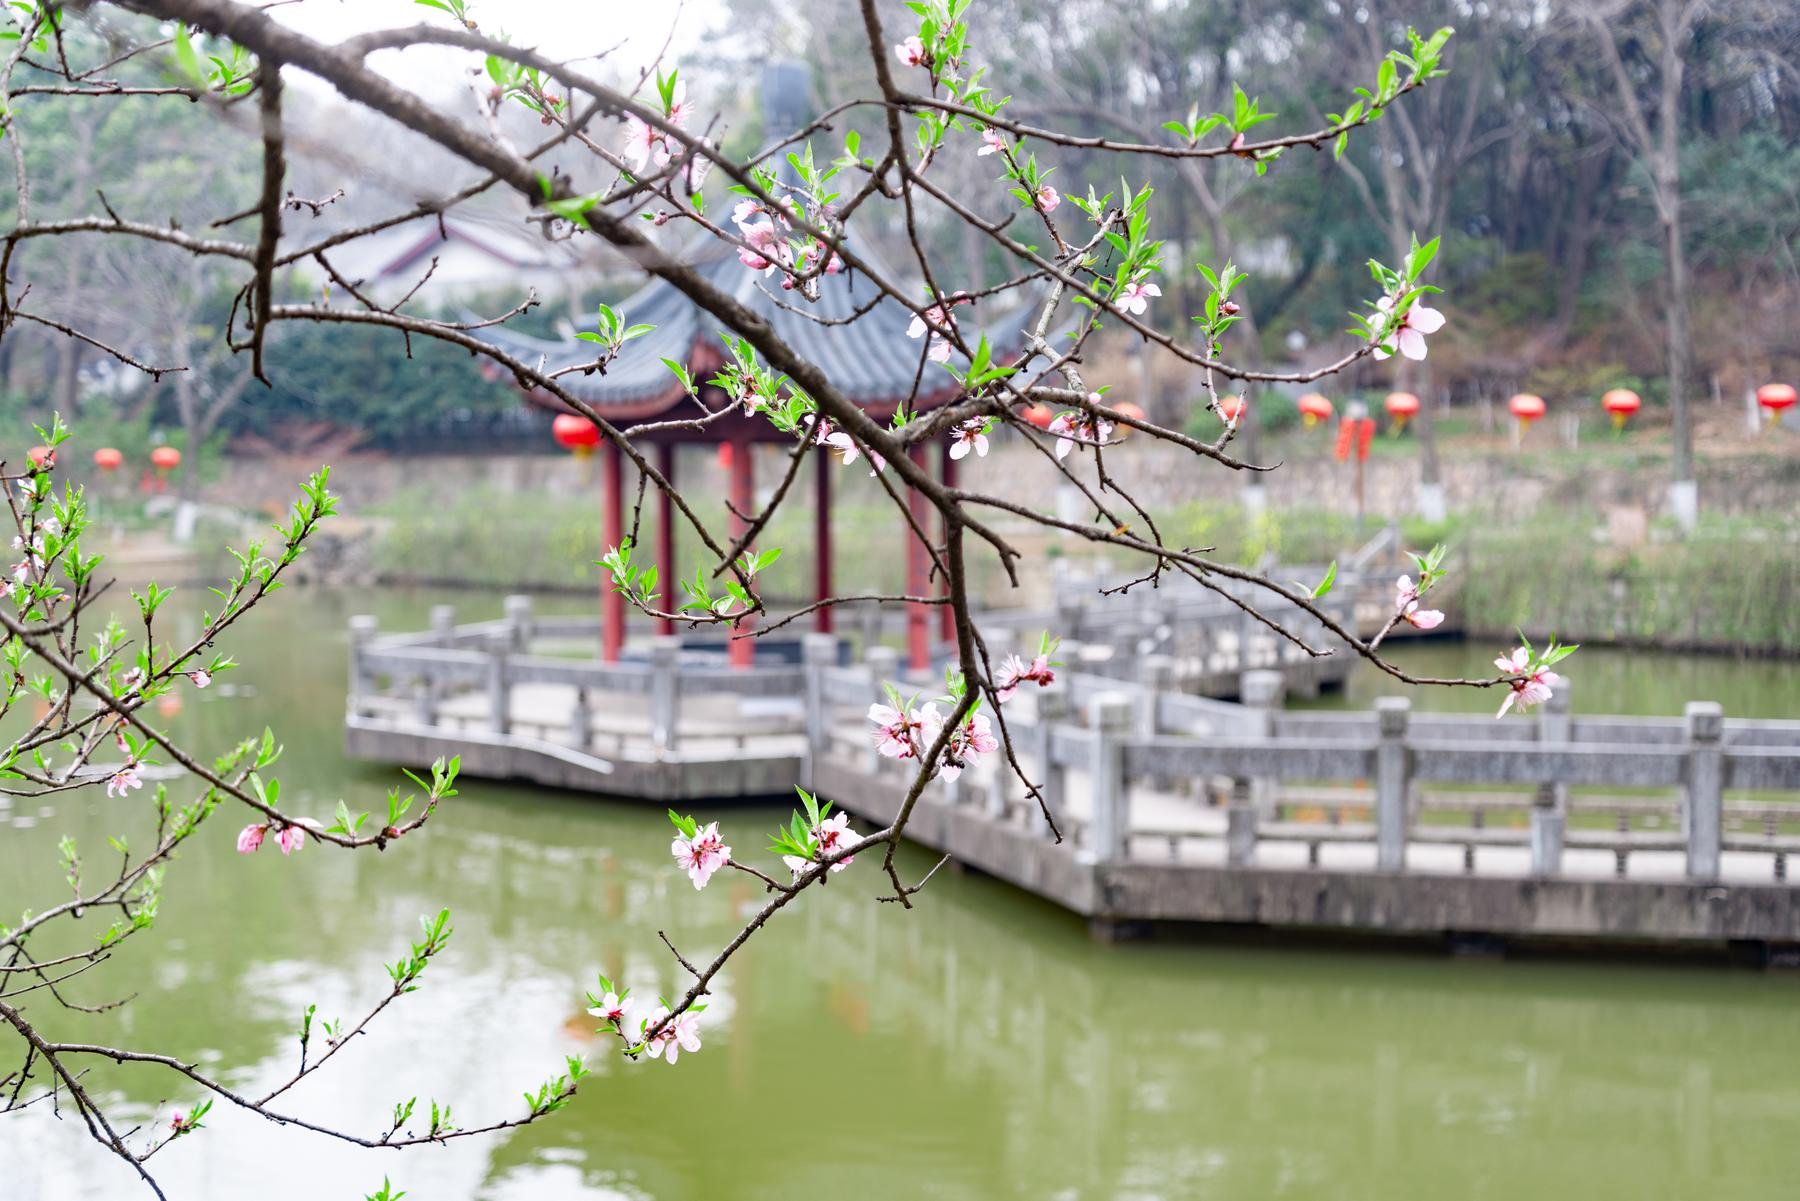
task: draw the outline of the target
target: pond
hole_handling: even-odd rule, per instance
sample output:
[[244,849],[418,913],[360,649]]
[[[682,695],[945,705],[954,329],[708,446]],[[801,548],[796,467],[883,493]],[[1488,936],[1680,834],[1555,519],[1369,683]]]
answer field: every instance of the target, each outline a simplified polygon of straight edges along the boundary
[[[412,993],[291,1097],[294,1112],[378,1134],[397,1100],[451,1100],[463,1126],[520,1114],[520,1093],[560,1070],[564,1054],[591,1053],[595,1073],[569,1110],[512,1134],[402,1152],[367,1150],[215,1108],[204,1129],[151,1160],[172,1198],[359,1199],[389,1177],[415,1201],[708,1201],[826,1196],[866,1199],[1359,1198],[1790,1198],[1800,1171],[1800,978],[1681,964],[1552,960],[1456,961],[1425,953],[1259,945],[1215,937],[1097,946],[1077,920],[990,880],[941,872],[911,912],[873,902],[874,875],[859,863],[756,937],[724,974],[706,1021],[704,1050],[677,1065],[625,1063],[591,1039],[581,996],[601,968],[649,998],[680,983],[657,931],[698,955],[726,939],[758,897],[736,880],[696,893],[668,859],[669,826],[654,807],[471,780],[431,827],[385,853],[234,854],[235,817],[219,821],[172,871],[157,928],[70,989],[87,1004],[136,990],[132,1004],[97,1018],[32,1008],[59,1036],[189,1056],[252,1091],[291,1073],[302,1009],[354,1019],[386,990],[385,971],[426,914],[450,906],[457,933]],[[373,610],[390,629],[422,624],[432,601],[454,600],[468,619],[498,614],[497,598],[292,590],[245,624],[228,648],[248,664],[186,700],[171,722],[210,751],[272,723],[285,743],[284,793],[325,816],[339,798],[374,809],[398,774],[345,761],[338,751],[348,613]],[[0,1194],[8,1201],[75,1201],[149,1196],[68,1114],[41,1105],[0,1121]],[[59,898],[56,840],[66,830],[91,849],[121,830],[143,838],[148,804],[88,792],[0,813],[0,914]],[[1676,712],[1687,695],[1718,696],[1732,713],[1788,713],[1754,666],[1650,659],[1606,695],[1591,657],[1578,706]],[[162,1123],[196,1097],[159,1068],[107,1068],[90,1078],[131,1120]],[[742,807],[715,812],[740,850],[759,846],[776,813]],[[1416,647],[1408,656],[1462,654],[1463,648]],[[580,611],[579,597],[539,606]]]
[[[1690,699],[1721,702],[1728,717],[1786,719],[1800,718],[1800,663],[1790,659],[1663,653],[1594,647],[1580,649],[1558,668],[1567,678],[1573,710],[1578,713],[1678,717]],[[1408,695],[1420,710],[1467,712],[1495,711],[1502,697],[1493,689],[1412,689],[1363,661],[1353,673],[1345,689],[1310,700],[1293,700],[1293,707],[1369,710],[1379,695]],[[1466,678],[1496,675],[1493,659],[1516,644],[1434,637],[1393,643],[1388,657],[1415,676]]]

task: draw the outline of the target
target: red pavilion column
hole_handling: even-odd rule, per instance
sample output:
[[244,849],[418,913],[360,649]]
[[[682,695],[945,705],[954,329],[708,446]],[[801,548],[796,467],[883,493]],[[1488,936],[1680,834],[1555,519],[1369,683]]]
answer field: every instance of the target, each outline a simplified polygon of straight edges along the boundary
[[[956,637],[955,611],[948,603],[938,607],[939,619],[939,635],[942,642],[954,644]],[[957,480],[956,460],[949,454],[953,444],[947,441],[941,444],[941,478],[945,488],[955,488]],[[946,577],[940,584],[940,594],[948,597],[950,583]],[[942,535],[947,545],[948,539],[947,520],[942,531]]]
[[[906,541],[906,594],[914,596],[924,596],[927,589],[929,566],[927,549],[914,529],[929,533],[925,498],[918,490],[909,488],[907,502],[912,521],[904,530]],[[907,651],[909,669],[922,673],[930,668],[929,606],[915,602],[907,602],[906,609]],[[926,464],[923,449],[915,444],[907,450],[914,462],[924,468]]]
[[[836,466],[833,456],[824,449],[813,451],[816,465],[815,497],[815,601],[823,602],[833,594],[833,559],[831,505],[832,501],[831,473]],[[821,633],[832,633],[834,629],[834,614],[831,606],[822,605],[814,613],[814,628]]]
[[[729,491],[733,511],[730,527],[734,541],[748,529],[747,515],[752,513],[754,506],[754,484],[753,443],[745,440],[731,443],[730,487]],[[748,637],[734,637],[728,643],[729,664],[735,668],[749,668],[754,661],[754,640]],[[754,623],[747,619],[739,624],[735,632],[746,636]]]
[[[662,599],[657,606],[667,611],[673,609],[672,598],[678,594],[676,551],[676,532],[674,506],[669,490],[659,492],[658,505],[658,528],[657,563]],[[670,441],[658,444],[658,469],[671,488],[676,484],[676,445]],[[675,622],[669,618],[659,619],[659,632],[664,635],[675,634]]]
[[[601,448],[601,494],[602,540],[605,548],[618,547],[623,537],[623,452],[615,442],[608,439]],[[608,663],[618,663],[625,635],[625,598],[613,589],[611,573],[604,573],[601,602],[602,620],[602,660]]]

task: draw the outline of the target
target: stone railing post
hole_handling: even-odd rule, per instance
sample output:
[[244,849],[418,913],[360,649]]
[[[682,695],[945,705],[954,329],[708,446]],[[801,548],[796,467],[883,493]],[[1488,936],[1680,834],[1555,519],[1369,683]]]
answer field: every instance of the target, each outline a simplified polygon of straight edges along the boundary
[[[894,648],[876,645],[868,648],[865,654],[865,662],[869,675],[870,698],[872,703],[888,704],[887,685],[899,679],[899,652]],[[869,775],[877,775],[881,770],[882,758],[872,737],[873,727],[864,720],[864,725],[871,735],[866,753]]]
[[1716,881],[1720,873],[1724,764],[1722,744],[1723,728],[1722,706],[1716,702],[1688,702],[1685,708],[1687,731],[1688,758],[1684,796],[1684,813],[1687,842],[1687,875],[1694,881]]
[[[1240,674],[1239,698],[1247,714],[1247,735],[1259,739],[1267,739],[1273,737],[1275,712],[1282,708],[1286,681],[1282,673],[1274,670],[1258,669]],[[1274,820],[1278,799],[1278,780],[1258,778],[1249,782],[1249,799],[1261,821]]]
[[487,648],[488,658],[488,677],[487,684],[490,724],[493,731],[502,735],[510,733],[511,723],[510,703],[511,693],[508,664],[512,642],[512,631],[508,629],[495,631],[490,635]]
[[1233,867],[1248,867],[1254,862],[1257,838],[1258,816],[1252,793],[1251,781],[1246,778],[1233,778],[1227,809],[1227,865]]
[[[995,770],[989,777],[984,811],[986,815],[997,821],[1004,821],[1008,815],[1008,811],[1012,774],[1012,769],[1009,763],[1003,761],[996,764]],[[1020,731],[1014,726],[1015,738]]]
[[1032,749],[1036,764],[1043,804],[1060,826],[1067,811],[1066,796],[1066,770],[1052,759],[1052,728],[1058,724],[1068,722],[1074,709],[1066,679],[1060,677],[1050,684],[1038,689],[1036,695],[1037,723],[1033,730]]
[[1410,766],[1407,738],[1411,701],[1404,697],[1383,697],[1376,700],[1378,735],[1376,774],[1376,825],[1377,869],[1383,871],[1401,871],[1405,867]]
[[534,633],[531,596],[516,594],[504,597],[503,613],[511,634],[513,650],[518,653],[527,653]]
[[1145,739],[1154,738],[1159,733],[1158,714],[1158,700],[1163,693],[1174,691],[1175,662],[1172,656],[1160,654],[1146,655],[1140,662],[1139,679],[1142,688],[1135,714],[1135,732],[1137,737]]
[[[1537,788],[1530,824],[1531,870],[1534,875],[1543,876],[1555,875],[1561,870],[1566,822],[1568,789],[1565,783],[1540,783]],[[1540,744],[1567,743],[1572,736],[1569,683],[1565,678],[1539,712],[1537,734]]]
[[365,702],[373,689],[373,678],[365,665],[364,654],[368,645],[378,634],[378,619],[371,615],[353,615],[349,621],[349,635],[350,655],[347,708],[355,716],[365,716]]
[[437,723],[438,703],[438,683],[430,669],[426,668],[414,680],[415,721],[422,726],[432,726]]
[[455,643],[456,614],[454,605],[441,604],[432,606],[430,610],[430,626],[433,644],[442,648],[452,648]]
[[838,643],[835,635],[824,633],[810,633],[801,637],[804,674],[804,712],[805,746],[802,763],[802,781],[809,790],[815,789],[814,778],[816,760],[829,750],[829,717],[825,686],[825,671],[837,663]]
[[1123,740],[1131,734],[1132,704],[1129,696],[1121,691],[1097,694],[1092,700],[1090,712],[1091,745],[1088,772],[1092,804],[1089,838],[1082,850],[1083,859],[1102,865],[1121,863],[1128,858],[1130,815],[1129,791],[1123,773]]
[[1234,669],[1240,673],[1250,671],[1254,665],[1251,658],[1251,644],[1256,625],[1255,620],[1247,610],[1239,609],[1236,627],[1237,649],[1237,658]]
[[673,635],[659,635],[651,637],[649,645],[650,696],[651,702],[650,727],[652,745],[660,751],[671,752],[677,748],[680,704],[680,637]]
[[578,685],[575,690],[574,702],[571,710],[569,734],[574,745],[579,750],[586,751],[591,748],[593,738],[591,693],[588,687]]

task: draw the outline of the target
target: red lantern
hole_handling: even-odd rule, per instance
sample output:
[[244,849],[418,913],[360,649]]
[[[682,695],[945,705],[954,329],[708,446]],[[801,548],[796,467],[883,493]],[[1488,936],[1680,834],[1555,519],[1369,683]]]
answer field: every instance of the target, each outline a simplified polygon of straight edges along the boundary
[[1219,397],[1216,403],[1219,411],[1225,421],[1232,424],[1236,424],[1244,412],[1246,405],[1245,399],[1242,395]]
[[1297,404],[1304,427],[1310,429],[1320,422],[1331,418],[1335,411],[1332,402],[1323,395],[1316,393],[1308,393],[1298,397]]
[[555,441],[578,457],[586,457],[599,445],[602,436],[598,426],[584,416],[572,413],[558,414],[553,421],[552,434]]
[[150,460],[153,466],[160,472],[168,472],[179,466],[182,460],[181,451],[171,446],[158,446],[150,452]]
[[1353,450],[1358,461],[1366,461],[1369,455],[1376,424],[1372,417],[1347,416],[1339,421],[1334,452],[1339,462],[1349,461]]
[[1543,398],[1534,394],[1522,393],[1510,397],[1508,404],[1509,410],[1518,422],[1521,435],[1528,430],[1531,422],[1544,416],[1547,406]]
[[1394,422],[1395,433],[1403,431],[1408,420],[1419,412],[1421,405],[1419,397],[1409,392],[1396,391],[1388,394],[1384,403],[1386,410]]
[[115,470],[122,466],[124,459],[122,452],[115,448],[109,447],[103,447],[95,450],[93,458],[94,465],[103,471],[110,472]]
[[[1142,407],[1133,402],[1126,401],[1110,406],[1121,416],[1137,421],[1145,421],[1147,416]],[[1121,441],[1133,433],[1134,427],[1120,423],[1115,425],[1112,441]]]
[[1779,423],[1783,411],[1795,405],[1797,397],[1796,389],[1792,385],[1780,384],[1766,384],[1757,389],[1756,397],[1759,405],[1769,412],[1772,425]]
[[39,445],[31,448],[28,452],[28,456],[33,465],[41,469],[47,469],[55,466],[55,450],[48,446]]
[[1615,430],[1622,430],[1630,416],[1638,412],[1641,406],[1640,397],[1632,390],[1620,388],[1607,391],[1602,398],[1602,407],[1610,414]]
[[1055,417],[1055,410],[1049,406],[1042,403],[1034,403],[1024,409],[1022,415],[1026,421],[1040,430],[1047,429]]

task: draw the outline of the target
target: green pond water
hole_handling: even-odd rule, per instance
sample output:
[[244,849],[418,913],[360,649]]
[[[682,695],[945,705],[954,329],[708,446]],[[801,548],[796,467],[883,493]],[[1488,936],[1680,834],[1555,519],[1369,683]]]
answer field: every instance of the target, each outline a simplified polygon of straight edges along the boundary
[[[912,912],[874,903],[874,874],[860,862],[757,936],[722,976],[705,1023],[705,1049],[676,1065],[624,1063],[590,1039],[581,994],[602,967],[649,998],[680,983],[658,930],[695,955],[710,953],[758,901],[751,887],[723,877],[697,894],[668,859],[669,826],[653,807],[470,780],[436,822],[386,853],[234,854],[235,816],[218,818],[172,870],[159,924],[105,967],[68,984],[72,999],[92,1004],[135,990],[131,1005],[95,1018],[31,1008],[57,1036],[189,1056],[248,1091],[291,1073],[301,1010],[354,1019],[387,989],[385,972],[424,914],[449,905],[457,932],[423,982],[290,1098],[292,1112],[376,1135],[397,1100],[447,1098],[463,1126],[520,1114],[521,1092],[559,1070],[564,1054],[590,1052],[595,1071],[570,1109],[523,1131],[403,1152],[362,1149],[216,1107],[205,1128],[151,1160],[172,1198],[360,1199],[388,1176],[415,1201],[800,1198],[1109,1199],[1793,1199],[1800,1168],[1800,978],[1698,966],[1561,960],[1456,961],[1429,954],[1264,947],[1197,938],[1096,946],[1077,920],[993,881],[941,872]],[[421,624],[430,602],[453,598],[468,618],[495,615],[499,602],[415,593],[344,595],[294,589],[246,623],[227,648],[246,661],[169,720],[207,750],[273,723],[286,745],[283,798],[324,817],[340,796],[373,810],[396,774],[344,761],[338,750],[347,615],[374,610],[389,628]],[[1578,707],[1676,713],[1687,698],[1723,699],[1730,713],[1788,715],[1800,710],[1791,666],[1583,653]],[[0,1120],[0,1200],[75,1201],[150,1195],[65,1112],[42,1105]],[[86,793],[13,806],[0,819],[0,914],[61,899],[55,840],[68,830],[98,859],[108,833],[146,834],[147,803]],[[196,1095],[161,1069],[96,1067],[88,1080],[130,1121],[162,1122]],[[775,813],[743,808],[714,812],[740,850],[758,846]],[[1459,660],[1477,652],[1456,646],[1407,648],[1409,661]]]

